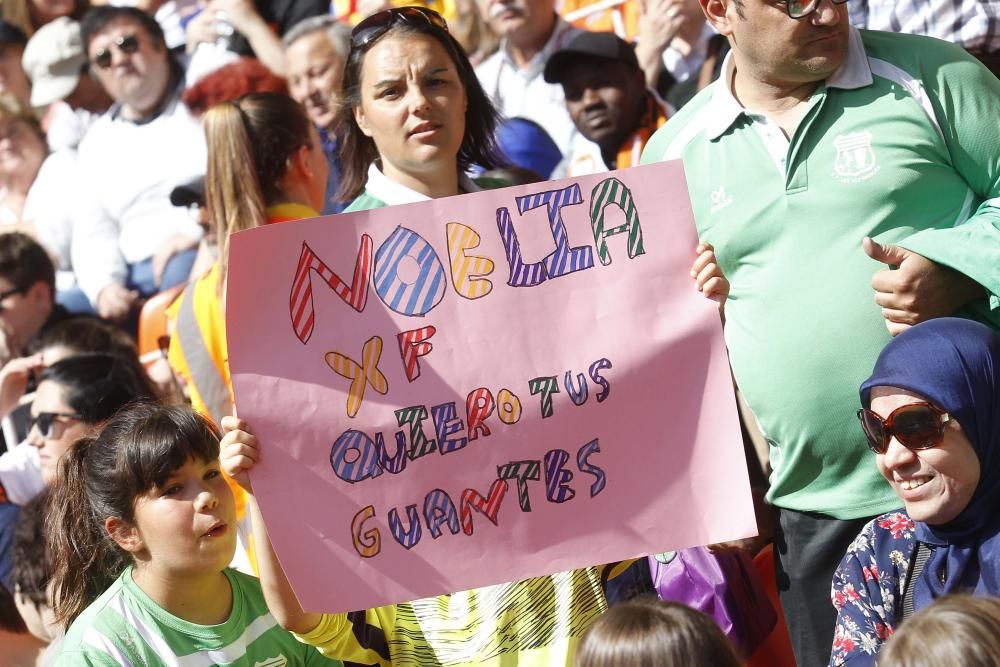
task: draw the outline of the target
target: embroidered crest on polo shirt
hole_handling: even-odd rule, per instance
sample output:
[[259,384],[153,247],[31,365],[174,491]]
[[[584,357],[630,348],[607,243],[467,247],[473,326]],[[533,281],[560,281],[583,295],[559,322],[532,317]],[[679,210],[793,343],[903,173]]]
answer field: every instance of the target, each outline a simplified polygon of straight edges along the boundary
[[870,131],[863,131],[836,136],[834,143],[836,154],[834,168],[835,173],[842,182],[859,182],[872,177],[880,170],[872,144],[873,136]]
[[710,212],[714,213],[730,205],[733,201],[733,197],[725,190],[724,186],[720,186],[719,188],[711,191],[711,205]]
[[287,667],[288,662],[284,655],[279,654],[278,656],[259,661],[254,663],[254,667]]

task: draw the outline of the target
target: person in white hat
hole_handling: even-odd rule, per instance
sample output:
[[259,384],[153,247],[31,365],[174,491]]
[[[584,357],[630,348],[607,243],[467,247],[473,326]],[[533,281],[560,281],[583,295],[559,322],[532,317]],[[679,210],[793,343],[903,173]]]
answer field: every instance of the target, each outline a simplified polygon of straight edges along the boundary
[[61,17],[39,28],[27,43],[22,59],[22,65],[32,83],[30,102],[36,108],[49,108],[46,121],[48,141],[53,150],[76,147],[91,124],[112,105],[112,99],[97,80],[90,75],[87,57],[79,23],[67,17]]

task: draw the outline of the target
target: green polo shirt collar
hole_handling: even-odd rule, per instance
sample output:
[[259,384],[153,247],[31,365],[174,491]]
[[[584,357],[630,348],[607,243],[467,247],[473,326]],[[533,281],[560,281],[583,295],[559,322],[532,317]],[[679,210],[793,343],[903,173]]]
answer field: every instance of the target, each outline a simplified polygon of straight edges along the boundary
[[[722,136],[746,111],[733,94],[731,86],[734,63],[732,50],[726,56],[722,69],[723,74],[716,83],[710,100],[705,111],[708,117],[705,128],[706,137],[712,142]],[[826,88],[857,89],[871,85],[874,80],[866,52],[860,34],[856,28],[850,27],[848,50],[845,60],[837,71],[826,80]]]

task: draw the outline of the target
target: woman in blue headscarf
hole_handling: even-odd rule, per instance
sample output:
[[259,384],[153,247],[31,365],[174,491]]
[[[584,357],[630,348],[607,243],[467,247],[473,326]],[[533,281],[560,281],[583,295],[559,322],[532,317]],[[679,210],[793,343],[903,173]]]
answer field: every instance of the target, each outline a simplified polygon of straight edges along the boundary
[[880,516],[867,525],[849,549],[833,578],[832,597],[838,616],[830,665],[873,665],[881,645],[903,619],[946,593],[964,591],[985,595],[1000,595],[1000,336],[985,325],[963,319],[943,318],[922,323],[895,337],[881,353],[871,377],[862,385],[859,417],[879,469],[898,494],[905,509]]

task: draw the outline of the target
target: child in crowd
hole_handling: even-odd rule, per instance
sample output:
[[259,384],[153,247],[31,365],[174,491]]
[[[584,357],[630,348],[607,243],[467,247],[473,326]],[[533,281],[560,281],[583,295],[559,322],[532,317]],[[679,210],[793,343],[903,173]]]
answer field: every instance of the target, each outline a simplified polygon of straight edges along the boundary
[[130,665],[222,664],[227,665],[338,665],[283,631],[269,614],[257,579],[226,568],[236,548],[234,498],[219,469],[219,438],[212,424],[186,407],[137,404],[120,411],[97,436],[76,441],[61,463],[50,512],[48,539],[55,566],[52,585],[56,621],[69,626],[55,665],[103,664]]
[[1000,599],[989,597],[974,597],[963,593],[942,597],[904,622],[878,655],[878,667],[936,667],[943,664],[952,667],[994,667],[1000,664]]
[[652,597],[643,597],[614,606],[594,623],[584,636],[577,653],[576,667],[738,667],[741,663],[729,641],[712,619],[702,613],[678,603],[662,601]]

